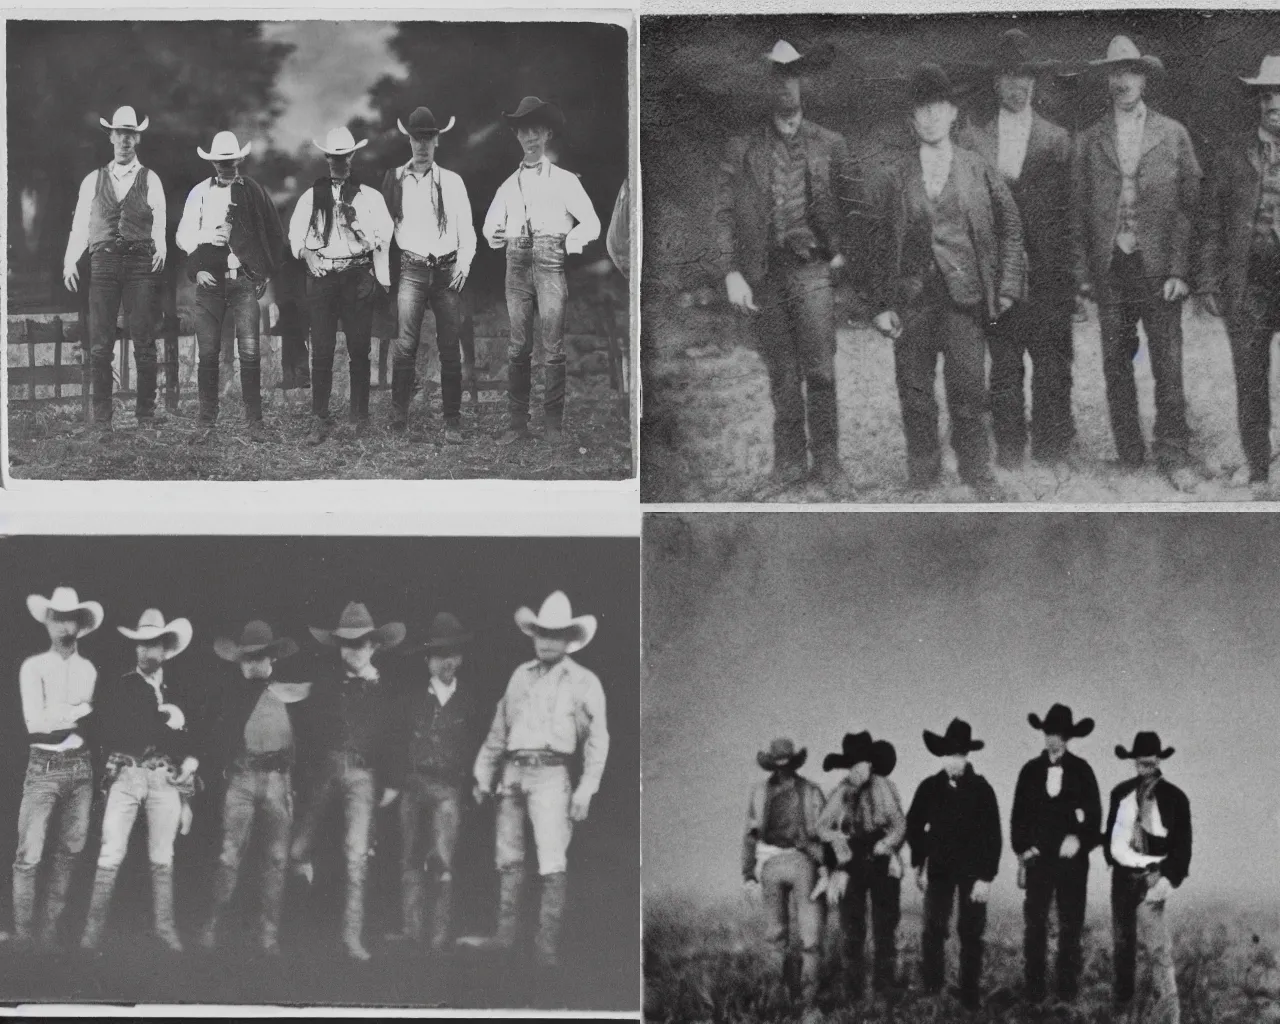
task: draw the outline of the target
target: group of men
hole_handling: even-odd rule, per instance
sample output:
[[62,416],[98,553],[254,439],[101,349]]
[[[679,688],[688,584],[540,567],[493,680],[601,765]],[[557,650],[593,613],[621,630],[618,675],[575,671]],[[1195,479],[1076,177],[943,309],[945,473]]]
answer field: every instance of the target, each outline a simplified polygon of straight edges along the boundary
[[[1078,297],[1098,302],[1106,395],[1119,469],[1136,471],[1149,457],[1139,418],[1134,369],[1142,324],[1154,379],[1156,415],[1150,453],[1172,487],[1190,492],[1208,471],[1193,454],[1182,382],[1182,306],[1194,289],[1207,314],[1224,317],[1234,362],[1240,436],[1255,497],[1270,495],[1270,340],[1280,321],[1280,56],[1266,56],[1257,75],[1240,78],[1257,105],[1257,128],[1220,153],[1206,184],[1188,130],[1144,102],[1146,84],[1164,65],[1123,36],[1113,38],[1104,57],[1086,62],[1083,73],[1104,75],[1113,109],[1075,137],[1033,109],[1036,80],[1062,63],[1036,58],[1027,33],[1014,28],[1001,34],[989,64],[999,109],[955,132],[960,91],[938,64],[922,63],[910,81],[912,150],[860,175],[845,139],[805,118],[800,82],[817,64],[781,40],[767,57],[774,86],[772,116],[753,131],[730,139],[721,163],[715,200],[718,261],[731,305],[750,317],[770,382],[774,413],[772,482],[783,489],[815,477],[837,496],[858,488],[839,462],[832,277],[851,260],[861,264],[874,327],[892,341],[911,489],[928,489],[940,479],[941,460],[935,387],[938,355],[945,356],[945,390],[959,475],[980,499],[1001,500],[1005,495],[992,470],[987,412],[998,466],[1011,470],[1023,465],[1029,436],[1031,458],[1050,465],[1072,457],[1072,321]],[[1030,429],[1024,398],[1024,357],[1032,362]]]
[[[768,937],[787,983],[811,1007],[818,996],[827,905],[838,913],[844,946],[846,993],[853,1001],[889,993],[900,985],[896,959],[904,843],[910,846],[910,863],[925,900],[920,973],[927,993],[942,994],[945,974],[945,946],[953,910],[958,904],[959,984],[955,991],[966,1010],[979,1008],[988,894],[1001,860],[1002,836],[997,799],[989,782],[975,771],[968,756],[984,747],[967,722],[955,718],[942,735],[924,730],[924,744],[943,769],[921,782],[906,813],[890,775],[897,761],[892,745],[865,732],[845,735],[841,751],[827,755],[822,770],[846,773],[829,795],[798,773],[808,754],[788,739],[778,739],[756,758],[768,775],[751,789],[741,871],[748,889],[761,892],[768,915]],[[1056,703],[1043,719],[1032,712],[1027,719],[1044,736],[1042,753],[1024,765],[1017,780],[1010,824],[1010,844],[1018,862],[1018,883],[1025,893],[1025,998],[1034,1005],[1045,1002],[1048,918],[1056,902],[1058,927],[1056,993],[1060,1003],[1073,1003],[1079,990],[1090,852],[1099,845],[1112,870],[1113,998],[1118,1020],[1133,1013],[1138,947],[1147,949],[1158,1021],[1177,1024],[1179,1009],[1171,939],[1164,913],[1169,896],[1188,877],[1192,840],[1190,805],[1185,793],[1163,777],[1160,764],[1173,754],[1154,732],[1138,732],[1131,747],[1115,746],[1116,757],[1134,762],[1135,776],[1113,788],[1104,826],[1099,788],[1091,765],[1068,749],[1071,741],[1093,732],[1093,719],[1076,720],[1070,708]],[[869,903],[874,943],[873,986],[866,990],[864,966]],[[800,947],[797,959],[787,948],[792,934]]]
[[[357,435],[369,428],[371,334],[375,307],[398,277],[390,429],[403,433],[408,427],[421,325],[428,307],[435,313],[445,442],[462,443],[461,299],[478,243],[464,180],[435,160],[440,137],[455,125],[454,117],[442,126],[424,105],[396,124],[411,146],[410,161],[385,173],[380,190],[361,184],[352,176],[352,158],[369,140],[356,140],[346,127],[335,128],[314,144],[327,160],[328,172],[299,196],[286,230],[266,190],[240,169],[251,148],[230,131],[217,132],[208,150],[196,147],[215,172],[190,190],[175,237],[196,290],[194,317],[198,345],[199,441],[210,438],[219,413],[219,358],[224,319],[235,322],[247,433],[255,441],[272,440],[261,419],[260,300],[288,254],[306,264],[306,302],[311,334],[311,444],[324,443],[332,429],[330,406],[338,322],[342,323],[350,369],[350,420]],[[532,354],[536,337],[544,350],[545,438],[554,443],[562,439],[566,373],[564,340],[567,297],[564,259],[601,235],[601,224],[578,176],[551,161],[547,146],[565,130],[560,107],[530,95],[504,117],[523,149],[522,162],[497,191],[482,228],[489,246],[506,251],[506,298],[509,316],[507,444],[528,440]],[[167,257],[165,194],[158,177],[138,161],[137,148],[150,120],[125,105],[100,123],[110,136],[114,158],[82,181],[64,261],[64,284],[73,292],[80,287],[78,264],[87,254],[90,268],[88,352],[92,367],[94,424],[103,438],[111,436],[115,320],[122,301],[128,310],[138,381],[136,416],[143,431],[155,431],[156,356],[151,302]],[[624,272],[629,260],[628,204],[619,199],[609,237],[611,253]]]
[[[352,960],[370,960],[364,934],[365,897],[376,809],[399,801],[402,930],[388,940],[452,947],[455,855],[465,804],[497,798],[496,861],[501,881],[495,933],[456,939],[462,945],[503,952],[514,947],[526,874],[525,822],[531,823],[541,886],[535,960],[548,968],[558,965],[569,846],[575,822],[586,820],[610,748],[604,694],[599,677],[571,657],[596,635],[596,617],[573,614],[568,596],[556,590],[536,612],[523,606],[514,614],[518,628],[532,639],[535,657],[514,670],[477,754],[474,743],[481,712],[461,670],[472,635],[452,613],[439,612],[410,660],[389,664],[383,655],[406,640],[403,622],[377,625],[364,604],[350,602],[335,628],[309,627],[316,642],[337,652],[323,676],[307,683],[277,680],[275,665],[299,652],[299,644],[259,619],[246,623],[238,638],[217,637],[211,647],[232,669],[221,679],[190,679],[173,662],[193,640],[192,623],[147,608],[136,625],[117,628],[136,647],[136,667],[120,678],[102,679],[77,644],[105,620],[102,605],[60,585],[51,596],[29,595],[28,610],[47,629],[51,647],[23,662],[19,680],[30,749],[18,822],[18,848],[13,870],[13,945],[20,950],[55,951],[73,874],[88,836],[96,782],[104,797],[100,849],[80,949],[100,949],[117,878],[137,816],[146,813],[156,937],[171,952],[185,949],[174,917],[173,864],[176,838],[191,828],[196,792],[208,790],[221,817],[221,843],[208,912],[197,941],[204,950],[217,948],[250,837],[257,830],[265,851],[256,940],[263,954],[277,957],[287,872],[313,884],[313,854],[320,820],[335,800],[343,807],[346,880],[341,943]],[[37,874],[47,860],[47,880],[37,926]],[[297,821],[293,815],[295,783],[304,802]],[[427,931],[427,895],[435,899]]]

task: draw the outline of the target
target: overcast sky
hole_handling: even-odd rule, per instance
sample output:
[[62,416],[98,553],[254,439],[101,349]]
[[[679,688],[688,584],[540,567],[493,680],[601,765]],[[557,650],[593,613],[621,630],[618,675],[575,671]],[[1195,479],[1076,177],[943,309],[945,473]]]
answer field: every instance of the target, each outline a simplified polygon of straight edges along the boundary
[[[739,885],[741,840],[748,788],[761,776],[754,757],[774,736],[789,736],[810,751],[804,774],[829,790],[838,776],[821,772],[821,761],[846,732],[866,728],[896,744],[900,760],[893,777],[907,805],[919,781],[940,767],[923,746],[921,730],[943,731],[953,715],[967,718],[988,747],[972,759],[998,793],[1006,843],[996,898],[1014,899],[1014,863],[1007,846],[1009,810],[1018,769],[1044,745],[1025,717],[1061,701],[1099,722],[1092,736],[1072,746],[1095,767],[1104,796],[1133,771],[1113,753],[1140,729],[1156,729],[1177,751],[1165,774],[1189,794],[1196,842],[1186,894],[1211,897],[1245,889],[1270,896],[1280,891],[1280,772],[1276,764],[1276,675],[1280,660],[1280,517],[1267,515],[839,513],[648,515],[645,526],[645,667],[642,712],[645,886],[726,894]],[[1106,868],[1095,852],[1090,900],[1106,901]]]

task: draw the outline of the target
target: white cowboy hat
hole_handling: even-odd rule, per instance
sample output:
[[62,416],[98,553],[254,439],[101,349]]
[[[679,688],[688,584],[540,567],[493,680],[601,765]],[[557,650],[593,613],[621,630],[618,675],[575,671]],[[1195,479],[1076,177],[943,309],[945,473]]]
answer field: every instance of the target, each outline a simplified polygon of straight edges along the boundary
[[1111,65],[1139,64],[1148,70],[1164,71],[1164,64],[1158,57],[1147,54],[1141,54],[1137,46],[1125,35],[1117,35],[1111,39],[1105,58],[1092,60],[1088,62],[1091,67],[1103,67]]
[[323,143],[313,139],[313,144],[327,155],[338,156],[347,155],[367,145],[368,140],[364,139],[356,142],[348,128],[344,127],[339,127],[330,130],[326,135]]
[[240,160],[248,155],[252,147],[251,141],[247,143],[241,149],[236,136],[232,131],[222,131],[216,134],[208,152],[197,145],[197,152],[201,159],[208,161]]
[[1245,86],[1280,89],[1280,56],[1268,55],[1263,58],[1258,75],[1253,78],[1240,76],[1240,80]]
[[111,123],[100,117],[100,124],[107,129],[128,130],[140,132],[145,131],[149,124],[149,117],[144,117],[141,123],[139,123],[134,108],[130,106],[122,106],[115,111]]
[[557,591],[546,597],[537,615],[529,607],[522,607],[515,612],[514,619],[520,630],[530,637],[549,632],[574,634],[567,649],[567,653],[573,653],[587,646],[593,638],[597,628],[597,618],[591,614],[573,617],[569,598],[563,591]]
[[777,65],[786,65],[802,60],[802,55],[788,42],[784,40],[778,40],[772,49],[767,55],[767,59]]
[[75,589],[71,587],[58,586],[49,599],[37,594],[29,595],[26,600],[31,615],[39,622],[44,623],[50,611],[63,615],[74,615],[81,619],[82,624],[76,637],[84,636],[100,627],[104,618],[104,611],[102,605],[95,601],[80,601]]
[[148,608],[141,615],[136,630],[123,626],[117,626],[118,631],[127,638],[136,641],[147,642],[165,638],[165,659],[173,658],[187,648],[192,639],[193,627],[187,618],[178,618],[167,624],[161,611],[155,608]]

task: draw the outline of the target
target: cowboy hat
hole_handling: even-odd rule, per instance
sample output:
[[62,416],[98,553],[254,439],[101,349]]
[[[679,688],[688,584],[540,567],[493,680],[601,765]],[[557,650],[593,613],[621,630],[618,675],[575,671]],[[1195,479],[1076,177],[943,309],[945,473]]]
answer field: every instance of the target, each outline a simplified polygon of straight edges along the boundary
[[971,726],[967,722],[955,717],[949,724],[944,735],[940,736],[928,730],[923,731],[924,743],[931,754],[939,757],[965,754],[983,749],[985,745],[985,741],[972,739]]
[[374,626],[374,620],[364,604],[350,601],[343,610],[337,629],[331,630],[307,627],[318,642],[330,646],[340,646],[343,641],[357,641],[372,635],[380,647],[391,648],[402,642],[406,634],[406,626],[400,622],[389,622],[380,627]]
[[520,124],[532,125],[543,124],[558,132],[563,132],[565,125],[563,113],[556,104],[544,101],[535,96],[527,96],[522,99],[514,112],[501,114],[513,129]]
[[1263,57],[1258,75],[1253,78],[1240,76],[1240,80],[1247,88],[1275,91],[1280,90],[1280,56],[1268,55]]
[[185,618],[177,618],[171,622],[166,623],[163,615],[158,609],[148,608],[140,616],[136,630],[123,626],[117,626],[118,631],[128,639],[146,643],[165,637],[165,659],[172,658],[186,649],[192,639],[193,629],[189,620]]
[[993,58],[987,66],[993,74],[1015,74],[1034,75],[1051,69],[1059,65],[1059,61],[1048,59],[1038,59],[1033,57],[1030,37],[1024,30],[1012,28],[1001,33],[995,49]]
[[80,601],[74,587],[60,586],[55,588],[51,597],[46,598],[38,594],[29,595],[26,599],[27,606],[33,618],[42,623],[46,621],[49,612],[60,615],[77,617],[82,623],[76,637],[84,636],[100,627],[104,618],[103,606],[97,601]]
[[1088,736],[1093,730],[1096,722],[1091,718],[1082,718],[1078,723],[1073,721],[1073,713],[1070,707],[1055,702],[1043,720],[1034,713],[1028,714],[1028,721],[1033,728],[1047,734],[1060,736],[1066,739],[1082,738]]
[[220,131],[214,137],[208,152],[197,145],[197,152],[201,159],[208,161],[219,161],[242,160],[248,155],[252,147],[252,142],[247,143],[241,149],[236,136],[232,131]]
[[465,630],[459,619],[449,612],[439,612],[433,619],[428,631],[428,639],[424,642],[416,644],[405,651],[405,655],[440,653],[446,654],[459,651],[464,645],[471,641],[473,634]]
[[541,634],[573,634],[566,652],[571,654],[587,646],[594,637],[597,627],[597,618],[591,614],[573,617],[569,597],[562,591],[555,591],[545,599],[536,616],[530,608],[523,606],[514,613],[515,622],[522,632],[531,637]]
[[223,637],[216,638],[213,647],[217,656],[226,661],[238,661],[247,657],[268,657],[276,659],[287,658],[297,653],[299,648],[296,642],[288,637],[275,637],[269,624],[261,620],[253,620],[245,625],[238,641]]
[[111,123],[100,117],[100,123],[106,130],[126,130],[140,132],[145,131],[149,124],[149,117],[144,117],[141,123],[138,122],[134,108],[126,105],[118,108],[113,115]]
[[1164,748],[1157,733],[1153,731],[1143,731],[1136,733],[1131,750],[1126,750],[1123,746],[1118,744],[1115,748],[1116,756],[1121,759],[1134,759],[1150,757],[1157,757],[1163,760],[1173,755],[1175,751],[1172,747]]
[[774,771],[788,769],[794,770],[802,766],[807,758],[807,748],[803,748],[797,751],[792,740],[788,738],[779,738],[772,741],[767,751],[757,752],[757,762],[761,768],[767,771]]
[[842,741],[842,751],[826,754],[823,763],[823,770],[847,769],[861,762],[871,762],[873,758],[873,743],[870,733],[865,730],[856,734],[846,733]]
[[368,144],[368,139],[363,139],[358,142],[355,141],[349,129],[344,126],[329,130],[323,143],[313,139],[313,144],[324,153],[329,156],[339,156],[348,155]]
[[765,57],[768,66],[771,71],[784,77],[796,77],[826,68],[831,62],[833,54],[830,46],[817,47],[803,55],[787,40],[778,40],[772,49]]
[[872,773],[884,777],[891,775],[897,763],[896,749],[893,744],[886,740],[875,740],[872,746]]
[[910,80],[910,93],[913,107],[921,107],[935,102],[944,101],[954,103],[957,97],[957,92],[945,70],[937,63],[925,62],[918,67]]
[[1112,38],[1108,46],[1106,57],[1089,61],[1088,65],[1095,68],[1124,67],[1136,65],[1140,71],[1164,71],[1163,62],[1155,55],[1141,54],[1137,46],[1126,36],[1118,35]]
[[447,124],[442,128],[437,127],[436,120],[431,110],[425,106],[419,106],[410,114],[407,126],[397,118],[397,127],[401,133],[409,136],[436,135],[449,131],[455,125],[455,117],[451,116]]

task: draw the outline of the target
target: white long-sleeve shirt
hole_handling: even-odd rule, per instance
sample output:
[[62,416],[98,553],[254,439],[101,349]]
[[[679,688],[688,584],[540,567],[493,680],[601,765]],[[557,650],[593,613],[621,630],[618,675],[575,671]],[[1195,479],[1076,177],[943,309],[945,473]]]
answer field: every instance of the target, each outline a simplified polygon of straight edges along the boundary
[[[436,164],[424,175],[415,174],[411,161],[396,170],[401,186],[401,220],[395,227],[395,238],[401,249],[419,256],[443,256],[454,251],[458,253],[456,266],[459,273],[468,274],[478,245],[468,194],[461,176]],[[445,232],[439,231],[436,205],[438,183],[447,220]]]
[[[231,186],[214,186],[213,179],[208,178],[194,186],[188,195],[174,241],[187,255],[192,253],[202,244],[217,244],[216,237],[218,229],[226,224],[231,201]],[[228,268],[238,268],[240,263],[225,241],[224,244],[228,249]]]
[[1163,857],[1139,853],[1135,848],[1134,839],[1136,831],[1141,826],[1150,834],[1160,836],[1167,834],[1160,817],[1157,802],[1153,799],[1148,802],[1148,820],[1142,823],[1138,821],[1139,807],[1136,789],[1123,798],[1117,808],[1117,815],[1109,840],[1111,854],[1116,863],[1129,868],[1145,868],[1163,861]]
[[[88,245],[90,214],[96,190],[99,170],[95,169],[84,178],[80,187],[64,261],[64,277],[72,271]],[[162,184],[153,170],[148,173],[148,204],[153,214],[152,235],[157,255],[166,257],[166,202]],[[137,174],[143,167],[136,157],[127,165],[112,162],[107,169],[117,200],[122,201],[132,187]]]
[[[97,675],[95,667],[76,651],[65,659],[53,649],[24,659],[19,674],[20,692],[25,723],[29,734],[47,734],[76,728],[79,719],[89,712],[95,688]],[[80,748],[85,742],[79,734],[74,732],[58,744],[34,743],[30,745],[47,750],[66,750]]]
[[499,228],[503,230],[505,239],[529,234],[527,226],[531,224],[534,234],[564,234],[566,253],[580,253],[587,243],[598,238],[601,232],[601,223],[577,175],[554,164],[545,156],[534,168],[522,165],[499,187],[486,216],[483,233],[492,248],[501,248],[505,242],[494,237]]
[[[310,224],[313,208],[313,193],[311,188],[304,189],[295,207],[289,226],[289,241],[291,250],[296,257],[302,258],[304,250],[310,250],[326,257],[338,259],[360,255],[368,251],[352,230],[345,225],[337,211],[341,185],[335,182],[332,186],[335,206],[334,216],[328,245]],[[394,225],[382,194],[368,185],[361,185],[352,202],[355,213],[352,226],[361,231],[371,246],[376,278],[385,287],[390,287],[389,246],[394,233]]]
[[1023,110],[1017,113],[1012,113],[1002,107],[997,115],[997,165],[1000,172],[1007,180],[1016,181],[1020,176],[1027,151],[1033,119],[1033,111],[1029,103]]

